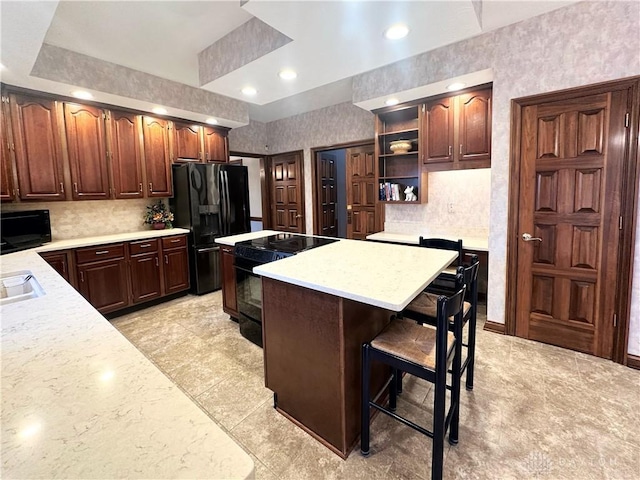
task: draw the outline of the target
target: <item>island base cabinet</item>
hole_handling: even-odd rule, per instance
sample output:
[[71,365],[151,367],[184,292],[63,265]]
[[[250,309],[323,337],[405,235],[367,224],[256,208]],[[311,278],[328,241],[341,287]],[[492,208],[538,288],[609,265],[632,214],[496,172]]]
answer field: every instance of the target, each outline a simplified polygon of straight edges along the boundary
[[[393,312],[263,277],[263,338],[266,387],[275,392],[277,410],[289,418],[341,457],[346,458],[357,442],[360,433],[361,357],[361,345],[375,337],[390,321]],[[379,364],[372,374],[371,389],[372,396],[381,391],[390,376],[390,371]]]

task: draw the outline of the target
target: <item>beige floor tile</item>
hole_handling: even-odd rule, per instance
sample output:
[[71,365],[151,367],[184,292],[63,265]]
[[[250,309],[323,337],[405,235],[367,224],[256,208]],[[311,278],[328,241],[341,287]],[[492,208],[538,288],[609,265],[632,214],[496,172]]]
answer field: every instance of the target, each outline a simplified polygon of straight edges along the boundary
[[[606,360],[523,339],[483,331],[484,311],[480,311],[478,325],[474,391],[461,390],[461,425],[458,446],[445,445],[445,479],[595,479],[640,480],[640,373]],[[345,462],[272,408],[272,392],[264,387],[262,350],[239,335],[238,327],[221,309],[220,291],[203,296],[187,296],[113,319],[112,324],[189,395],[253,457],[257,480],[289,479],[293,480],[352,479],[426,480],[430,478],[432,440],[379,413],[371,426],[371,456],[362,458],[358,445]],[[398,401],[398,412],[431,428],[432,386],[427,382],[406,375],[403,392]]]

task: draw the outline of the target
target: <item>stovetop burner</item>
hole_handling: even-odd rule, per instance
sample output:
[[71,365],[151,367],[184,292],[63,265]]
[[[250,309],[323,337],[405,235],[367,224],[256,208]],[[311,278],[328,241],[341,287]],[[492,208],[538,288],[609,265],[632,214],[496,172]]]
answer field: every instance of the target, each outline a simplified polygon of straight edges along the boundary
[[286,233],[278,234],[246,241],[236,243],[235,248],[235,256],[261,263],[266,263],[291,256],[297,253],[313,248],[335,242],[338,239],[312,237]]

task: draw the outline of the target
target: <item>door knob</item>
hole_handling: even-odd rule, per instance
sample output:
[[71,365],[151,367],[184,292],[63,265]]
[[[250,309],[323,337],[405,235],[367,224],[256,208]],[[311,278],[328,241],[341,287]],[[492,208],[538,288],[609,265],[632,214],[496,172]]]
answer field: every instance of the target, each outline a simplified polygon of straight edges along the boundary
[[304,217],[300,214],[296,215],[296,218],[300,218]]
[[542,238],[536,237],[532,237],[531,234],[527,233],[523,233],[522,235],[522,239],[526,242],[537,241],[542,242]]

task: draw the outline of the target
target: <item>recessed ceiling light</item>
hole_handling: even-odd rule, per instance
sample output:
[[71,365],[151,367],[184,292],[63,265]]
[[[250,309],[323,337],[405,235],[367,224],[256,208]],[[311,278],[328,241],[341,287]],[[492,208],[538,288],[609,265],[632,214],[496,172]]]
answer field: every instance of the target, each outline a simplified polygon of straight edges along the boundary
[[77,98],[87,100],[93,99],[93,95],[90,92],[79,90],[72,92],[72,95]]
[[257,90],[254,88],[250,86],[246,86],[241,90],[243,94],[249,96],[253,96],[257,94]]
[[214,118],[208,118],[207,120],[206,118],[206,123],[209,124],[213,125],[218,124],[218,121]]
[[456,82],[447,86],[447,90],[452,91],[459,90],[465,87],[467,85],[464,83],[460,82]]
[[152,109],[152,112],[159,115],[163,115],[167,114],[167,110],[165,108],[159,107],[157,107]]
[[400,101],[396,98],[390,98],[385,101],[385,104],[388,106],[393,106],[398,104],[399,102]]
[[296,78],[297,74],[294,70],[290,69],[285,69],[279,72],[279,77],[284,80],[292,80]]
[[388,28],[385,32],[385,36],[387,39],[394,40],[400,39],[405,37],[408,35],[409,29],[406,25],[402,24],[395,24]]

